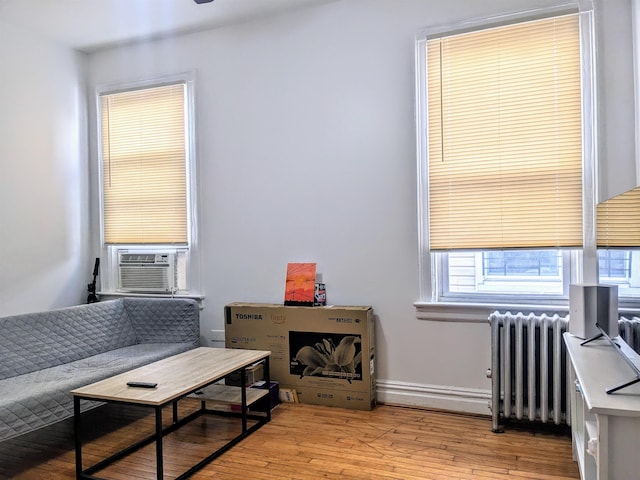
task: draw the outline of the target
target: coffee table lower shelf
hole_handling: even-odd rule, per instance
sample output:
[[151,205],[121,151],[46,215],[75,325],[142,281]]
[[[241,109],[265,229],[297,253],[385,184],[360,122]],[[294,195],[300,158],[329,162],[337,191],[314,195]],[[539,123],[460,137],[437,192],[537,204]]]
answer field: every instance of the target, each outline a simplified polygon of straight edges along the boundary
[[[217,411],[239,411],[242,404],[242,388],[240,387],[216,383],[198,390],[186,397],[189,398],[207,402],[208,408]],[[268,395],[268,390],[255,388],[246,388],[245,390],[247,407],[249,407]]]

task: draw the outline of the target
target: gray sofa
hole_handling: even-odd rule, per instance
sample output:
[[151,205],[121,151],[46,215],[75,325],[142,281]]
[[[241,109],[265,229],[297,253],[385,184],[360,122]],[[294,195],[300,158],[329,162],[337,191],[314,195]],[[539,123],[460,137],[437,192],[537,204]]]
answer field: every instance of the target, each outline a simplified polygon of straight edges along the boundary
[[[195,300],[180,299],[122,298],[107,301],[42,312],[0,318],[0,441],[35,430],[73,415],[73,401],[70,390],[137,367],[200,346],[199,306]],[[89,408],[99,404],[83,402]]]

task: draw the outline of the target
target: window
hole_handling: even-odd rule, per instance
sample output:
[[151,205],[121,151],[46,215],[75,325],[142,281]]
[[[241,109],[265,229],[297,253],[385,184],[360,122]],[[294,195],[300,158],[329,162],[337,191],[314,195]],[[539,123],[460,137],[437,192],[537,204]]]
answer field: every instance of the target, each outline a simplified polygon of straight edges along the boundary
[[640,244],[640,188],[635,188],[610,199],[597,206],[597,242],[598,248],[599,278],[601,283],[618,284],[618,293],[620,297],[636,297],[640,296]]
[[631,276],[631,251],[619,250],[601,250],[598,252],[599,268],[599,275],[600,281],[610,283],[628,283]]
[[438,301],[477,301],[481,299],[542,302],[566,301],[569,283],[577,281],[584,238],[583,228],[595,207],[583,203],[583,198],[592,196],[593,160],[589,140],[591,121],[586,115],[591,110],[589,60],[591,12],[579,13],[575,10],[532,19],[505,16],[501,25],[465,25],[459,29],[429,29],[417,41],[419,213],[421,256],[421,296]]
[[440,253],[434,256],[442,263],[443,278],[442,283],[448,287],[443,296],[452,299],[483,295],[494,297],[508,295],[529,295],[532,301],[535,296],[565,296],[565,283],[569,283],[567,278],[570,272],[571,255],[561,250],[490,250],[475,252],[456,252]]
[[637,299],[640,295],[640,251],[636,250],[614,250],[602,249],[598,251],[599,273],[599,283],[618,285],[618,295],[623,299]]
[[181,77],[155,83],[151,82],[100,89],[98,93],[101,187],[102,239],[104,252],[108,259],[102,287],[108,291],[124,290],[128,291],[177,293],[190,291],[189,264],[194,245],[194,200],[192,147],[191,78]]

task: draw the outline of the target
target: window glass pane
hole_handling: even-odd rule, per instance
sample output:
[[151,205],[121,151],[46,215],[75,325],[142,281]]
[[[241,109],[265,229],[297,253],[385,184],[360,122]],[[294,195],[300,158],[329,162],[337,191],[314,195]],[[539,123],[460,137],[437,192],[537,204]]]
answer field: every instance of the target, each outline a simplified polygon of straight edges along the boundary
[[605,278],[610,279],[617,279],[621,281],[629,281],[631,270],[631,252],[623,250],[598,250],[599,266],[599,275],[601,279]]
[[640,251],[632,250],[609,250],[603,249],[598,251],[599,283],[618,285],[618,293],[619,297],[640,297]]
[[510,277],[517,276],[540,277],[558,277],[561,267],[559,264],[557,251],[536,250],[534,251],[492,251],[483,253],[483,272],[485,277],[495,276]]
[[563,280],[564,264],[562,250],[516,250],[514,251],[453,252],[441,254],[444,261],[447,274],[443,291],[452,294],[537,295],[562,295],[564,290]]

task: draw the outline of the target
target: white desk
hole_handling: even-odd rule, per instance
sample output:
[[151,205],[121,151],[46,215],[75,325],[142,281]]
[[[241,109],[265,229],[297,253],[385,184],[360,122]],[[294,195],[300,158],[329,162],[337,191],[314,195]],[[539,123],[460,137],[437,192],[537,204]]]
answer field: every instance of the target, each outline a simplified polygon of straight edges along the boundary
[[[583,346],[579,345],[583,340],[568,333],[564,333],[564,338],[570,363],[571,401],[571,422],[574,459],[578,462],[582,480],[623,480],[639,478],[640,464],[640,383],[630,386],[611,394],[606,393],[607,389],[626,382],[635,378],[635,374],[611,344],[603,337]],[[629,354],[636,365],[640,367],[640,357],[629,348]]]

